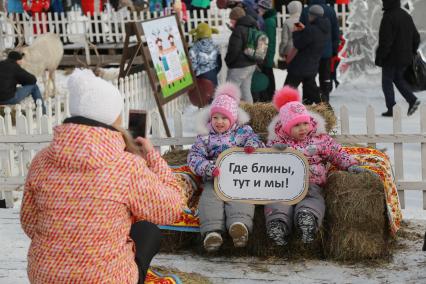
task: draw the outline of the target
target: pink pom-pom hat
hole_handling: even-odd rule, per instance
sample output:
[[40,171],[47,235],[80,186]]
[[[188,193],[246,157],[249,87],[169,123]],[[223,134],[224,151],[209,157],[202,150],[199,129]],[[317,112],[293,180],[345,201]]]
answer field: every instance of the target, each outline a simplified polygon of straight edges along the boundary
[[300,101],[300,97],[299,93],[296,89],[286,86],[281,89],[275,92],[273,99],[273,103],[276,108],[279,112],[279,116],[284,132],[289,135],[292,127],[299,123],[307,122],[309,124],[311,117],[308,112],[304,105]]
[[230,82],[226,82],[218,86],[215,92],[213,101],[211,105],[210,114],[211,116],[216,113],[220,113],[225,116],[230,120],[231,125],[233,125],[237,119],[238,115],[238,109],[241,95],[240,90],[238,86]]

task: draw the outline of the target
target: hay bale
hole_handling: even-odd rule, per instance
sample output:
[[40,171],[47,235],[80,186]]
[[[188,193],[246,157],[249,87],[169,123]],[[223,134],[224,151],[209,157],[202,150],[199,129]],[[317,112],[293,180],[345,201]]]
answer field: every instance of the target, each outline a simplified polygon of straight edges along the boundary
[[153,266],[152,269],[161,273],[164,275],[173,274],[177,275],[183,283],[188,283],[207,284],[211,284],[212,282],[207,278],[199,274],[195,273],[189,273],[183,272],[179,270],[162,266]]
[[355,174],[351,174],[347,172],[339,171],[329,176],[327,184],[324,191],[326,204],[326,221],[324,222],[327,238],[325,249],[326,255],[336,260],[362,260],[382,258],[390,255],[389,242],[390,234],[389,232],[383,183],[378,177],[370,173]]
[[177,166],[182,165],[187,163],[187,158],[189,151],[190,150],[186,150],[174,149],[176,150],[172,150],[168,151],[164,154],[162,156],[170,166]]

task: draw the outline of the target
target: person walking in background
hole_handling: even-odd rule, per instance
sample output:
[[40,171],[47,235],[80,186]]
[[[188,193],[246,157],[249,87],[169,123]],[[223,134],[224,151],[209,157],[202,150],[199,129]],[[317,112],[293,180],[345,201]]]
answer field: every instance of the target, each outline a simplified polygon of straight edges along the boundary
[[321,56],[329,38],[330,28],[330,24],[329,20],[323,17],[324,9],[318,5],[314,5],[309,8],[308,17],[308,24],[296,23],[293,34],[293,39],[294,47],[297,49],[297,53],[294,58],[290,63],[288,67],[288,73],[285,84],[297,88],[301,82],[303,85],[303,103],[306,104],[320,103],[321,99],[318,87],[315,78],[318,72],[319,64]]
[[[41,93],[36,83],[37,81],[36,77],[22,68],[21,65],[22,64],[23,54],[15,51],[10,51],[6,60],[0,62],[0,104],[9,105],[18,104],[28,96],[31,95],[35,103],[39,100],[41,101],[43,114],[46,114],[46,110]],[[17,87],[18,83],[22,86]]]
[[253,28],[257,29],[257,23],[251,16],[247,16],[243,8],[239,7],[234,7],[230,13],[230,22],[232,30],[232,33],[230,37],[226,56],[225,57],[225,61],[228,68],[227,81],[234,82],[241,90],[241,100],[250,103],[254,102],[251,92],[251,85],[252,77],[256,67],[256,62],[245,55],[243,50],[246,48],[247,44],[249,28]]
[[275,91],[275,79],[273,71],[276,46],[276,37],[277,19],[277,15],[276,11],[272,6],[272,0],[258,0],[258,10],[259,14],[264,20],[264,30],[268,38],[268,47],[266,57],[261,67],[261,71],[267,76],[269,81],[268,88],[260,94],[260,98],[259,98],[261,102],[270,102]]
[[222,65],[222,61],[219,47],[214,43],[211,37],[213,33],[218,33],[218,29],[212,28],[206,23],[200,23],[197,28],[190,31],[190,34],[194,36],[194,43],[189,51],[189,57],[191,61],[194,72],[197,78],[204,78],[212,82],[215,88],[218,84],[217,76],[220,70]]
[[205,16],[203,17],[207,17],[208,10],[210,9],[210,0],[192,0],[191,3],[191,11],[192,9],[193,13],[197,13],[198,10],[198,17]]
[[297,51],[294,47],[293,42],[293,37],[292,35],[294,31],[295,27],[295,23],[299,22],[301,14],[303,7],[301,1],[291,1],[287,7],[290,16],[285,21],[282,29],[282,33],[281,42],[279,46],[279,53],[280,57],[284,59],[287,65],[290,63]]
[[264,28],[264,20],[261,14],[260,16],[257,11],[258,9],[258,5],[255,3],[258,1],[252,0],[242,0],[244,1],[240,2],[242,9],[243,7],[247,15],[251,16],[257,21],[258,27],[259,29],[263,30]]
[[17,13],[21,14],[24,12],[23,5],[21,0],[8,0],[7,2],[7,6],[6,8],[8,13]]
[[332,89],[331,74],[331,60],[332,56],[336,56],[338,54],[339,38],[339,26],[336,14],[333,8],[326,4],[326,0],[309,0],[309,6],[303,9],[301,17],[301,22],[305,24],[308,20],[308,9],[314,5],[319,5],[323,8],[324,12],[324,17],[330,21],[331,27],[331,32],[328,38],[327,42],[320,60],[318,74],[319,72],[319,80],[321,96],[321,101],[328,103],[329,101],[329,96]]
[[414,94],[403,76],[406,69],[412,62],[413,57],[416,53],[420,42],[420,36],[414,23],[410,15],[400,7],[400,0],[383,0],[383,9],[384,11],[379,30],[379,44],[376,53],[375,65],[382,67],[382,88],[385,98],[387,110],[381,116],[389,117],[393,117],[393,106],[396,104],[393,83],[409,105],[408,111],[407,115],[412,115],[417,109],[420,104],[420,102]]

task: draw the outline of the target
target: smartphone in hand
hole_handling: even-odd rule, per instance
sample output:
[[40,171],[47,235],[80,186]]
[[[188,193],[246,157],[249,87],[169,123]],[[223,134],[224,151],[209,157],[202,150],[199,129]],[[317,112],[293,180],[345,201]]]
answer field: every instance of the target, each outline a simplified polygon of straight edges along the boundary
[[128,129],[134,139],[138,137],[141,137],[146,138],[146,126],[147,114],[145,111],[141,110],[130,110],[129,113],[129,118]]

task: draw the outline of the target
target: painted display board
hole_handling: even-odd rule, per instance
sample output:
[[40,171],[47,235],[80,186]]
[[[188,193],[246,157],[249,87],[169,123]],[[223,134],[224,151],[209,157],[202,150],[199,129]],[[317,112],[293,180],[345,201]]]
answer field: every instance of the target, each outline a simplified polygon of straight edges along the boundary
[[172,97],[193,86],[194,82],[189,63],[188,57],[182,39],[183,37],[181,33],[175,16],[168,16],[146,21],[141,23],[143,31],[150,55],[161,90],[162,100],[167,100]]

